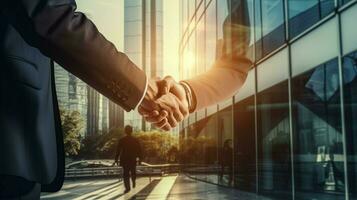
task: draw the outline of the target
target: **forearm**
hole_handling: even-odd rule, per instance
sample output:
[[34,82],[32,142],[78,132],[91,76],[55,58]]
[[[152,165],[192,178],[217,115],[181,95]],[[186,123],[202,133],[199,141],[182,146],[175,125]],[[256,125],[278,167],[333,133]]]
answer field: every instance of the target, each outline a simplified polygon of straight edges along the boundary
[[231,14],[226,19],[223,26],[223,31],[224,35],[222,47],[218,47],[221,53],[212,68],[207,72],[195,78],[185,81],[192,89],[196,102],[196,110],[199,110],[217,103],[233,96],[241,88],[245,81],[249,70],[252,66],[252,63],[247,53],[249,48],[251,32],[251,28],[249,18],[249,11],[248,6],[245,1],[242,1],[234,7]]
[[214,67],[210,70],[192,79],[184,80],[191,88],[196,106],[194,110],[195,111],[199,110],[212,105],[219,103],[219,102],[231,97],[241,88],[245,81],[252,64],[249,59],[239,59],[241,60],[229,64],[217,61]]

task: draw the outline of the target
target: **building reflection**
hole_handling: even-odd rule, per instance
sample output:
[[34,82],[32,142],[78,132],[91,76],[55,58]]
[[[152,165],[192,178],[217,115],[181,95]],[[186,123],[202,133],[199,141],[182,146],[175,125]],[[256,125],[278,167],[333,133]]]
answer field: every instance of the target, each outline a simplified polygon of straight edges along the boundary
[[[357,199],[357,112],[355,104],[357,100],[356,84],[357,70],[357,51],[355,19],[357,15],[357,2],[352,0],[221,0],[196,0],[194,5],[190,0],[183,0],[181,12],[182,38],[180,48],[181,70],[181,78],[185,79],[199,74],[209,69],[217,58],[222,54],[223,39],[225,35],[222,28],[227,17],[237,17],[243,15],[235,15],[231,12],[238,6],[246,6],[244,10],[250,25],[250,41],[247,56],[254,61],[254,69],[250,71],[246,83],[233,98],[193,114],[181,126],[180,148],[183,152],[181,163],[186,166],[184,171],[193,178],[250,192],[276,199]],[[193,64],[186,66],[188,56]],[[191,11],[186,10],[190,4]],[[191,9],[195,4],[197,9]]]

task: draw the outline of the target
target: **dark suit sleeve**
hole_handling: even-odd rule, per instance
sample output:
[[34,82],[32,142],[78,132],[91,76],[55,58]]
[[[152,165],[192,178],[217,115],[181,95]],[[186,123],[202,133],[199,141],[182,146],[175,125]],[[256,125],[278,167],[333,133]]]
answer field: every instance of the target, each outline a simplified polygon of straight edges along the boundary
[[74,0],[5,0],[0,11],[22,36],[28,44],[38,49],[45,55],[51,58],[70,72],[84,81],[114,102],[118,104],[128,111],[134,109],[142,98],[146,85],[146,76],[125,54],[118,52],[114,45],[101,35],[94,24],[82,13],[76,11],[76,5]]

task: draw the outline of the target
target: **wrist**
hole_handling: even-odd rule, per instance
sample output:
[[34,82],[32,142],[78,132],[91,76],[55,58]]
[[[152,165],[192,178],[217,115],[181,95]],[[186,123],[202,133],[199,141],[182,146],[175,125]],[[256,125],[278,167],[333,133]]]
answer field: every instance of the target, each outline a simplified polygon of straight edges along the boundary
[[185,91],[186,97],[188,105],[188,108],[190,113],[194,112],[196,108],[196,104],[195,99],[193,95],[192,91],[190,87],[187,83],[183,82],[180,82],[180,84],[183,88]]

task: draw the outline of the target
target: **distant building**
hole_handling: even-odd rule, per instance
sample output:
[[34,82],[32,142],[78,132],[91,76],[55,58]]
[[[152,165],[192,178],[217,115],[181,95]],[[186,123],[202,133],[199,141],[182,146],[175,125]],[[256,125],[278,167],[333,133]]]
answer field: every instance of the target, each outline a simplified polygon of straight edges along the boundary
[[124,110],[120,107],[114,103],[113,102],[109,102],[109,121],[109,129],[115,128],[124,127]]
[[[55,64],[55,77],[57,94],[59,105],[61,108],[73,111],[78,111],[81,115],[81,116],[84,121],[84,127],[87,127],[87,105],[88,101],[87,94],[87,86],[84,82],[77,78],[73,75],[69,73],[57,64]],[[81,132],[83,136],[87,134],[87,129],[83,128]]]
[[72,111],[78,111],[81,115],[84,122],[83,127],[81,134],[83,136],[94,134],[106,133],[109,129],[109,100],[90,87],[85,83],[78,78],[68,72],[61,67],[57,64],[55,64],[55,71],[56,87],[58,99],[59,104],[61,108],[66,109]]
[[[163,73],[163,20],[162,16],[163,12],[163,0],[125,0],[124,5],[125,15],[124,19],[125,23],[124,46],[125,46],[124,51],[136,65],[146,72],[148,77],[162,77]],[[143,121],[142,117],[135,111],[125,113],[125,124],[131,124],[136,129],[141,129],[146,130],[150,129],[150,125]]]

